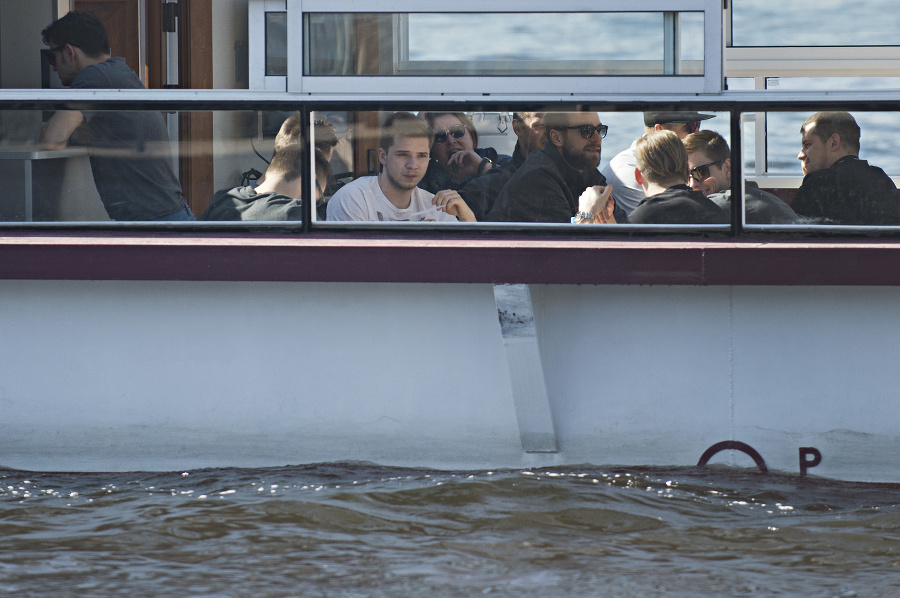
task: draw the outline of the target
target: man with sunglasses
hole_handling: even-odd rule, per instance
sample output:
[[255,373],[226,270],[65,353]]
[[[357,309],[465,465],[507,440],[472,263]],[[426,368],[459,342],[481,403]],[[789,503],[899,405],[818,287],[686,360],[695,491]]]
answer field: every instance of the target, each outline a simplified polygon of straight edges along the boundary
[[460,112],[426,112],[421,115],[434,130],[434,137],[428,169],[419,186],[432,193],[447,189],[457,190],[486,173],[496,166],[503,164],[510,160],[510,156],[500,154],[493,148],[478,148],[478,134],[474,124],[469,116]]
[[686,149],[676,133],[666,130],[656,130],[643,135],[636,143],[636,166],[633,175],[642,188],[645,198],[637,208],[623,220],[610,209],[616,204],[603,187],[588,188],[579,198],[579,213],[571,222],[578,224],[727,224],[729,220],[728,214],[703,194],[687,187],[688,161]]
[[[601,172],[613,187],[612,194],[617,204],[626,214],[630,214],[645,198],[643,188],[635,181],[634,175],[636,164],[635,151],[636,139],[629,148],[614,156]],[[699,130],[701,121],[715,117],[714,115],[695,112],[675,111],[666,112],[644,112],[643,117],[645,126],[644,130],[645,134],[655,130],[671,130],[683,139],[689,134]]]
[[[44,126],[41,135],[41,145],[46,149],[60,149],[65,147],[73,136],[93,150],[89,155],[95,185],[108,214],[113,220],[195,220],[182,193],[181,186],[173,168],[166,125],[159,111],[92,111],[62,110],[54,113]],[[89,12],[72,11],[42,30],[43,42],[50,47],[48,57],[63,84],[72,88],[93,89],[144,89],[143,84],[121,57],[112,57],[105,28],[96,16]]]
[[[683,140],[688,156],[691,188],[701,192],[730,214],[731,206],[731,154],[729,146],[722,136],[711,130],[693,132]],[[792,224],[802,221],[789,205],[777,197],[760,189],[755,182],[745,180],[744,206],[745,220],[748,224]]]
[[595,112],[570,112],[566,113],[546,113],[542,120],[548,140],[542,149],[532,152],[521,166],[504,186],[485,220],[509,222],[545,222],[570,223],[577,210],[579,197],[586,188],[594,186],[606,186],[606,180],[597,168],[600,162],[602,140],[607,132],[607,126],[600,123],[599,115]]

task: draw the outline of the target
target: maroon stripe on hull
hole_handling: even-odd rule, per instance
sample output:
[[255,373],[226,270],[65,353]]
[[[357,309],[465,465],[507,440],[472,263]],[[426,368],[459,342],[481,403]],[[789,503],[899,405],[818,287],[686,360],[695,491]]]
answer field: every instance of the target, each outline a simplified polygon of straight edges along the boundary
[[280,235],[113,234],[100,232],[75,234],[6,233],[0,236],[0,279],[266,281],[586,284],[766,285],[900,285],[900,243],[892,240],[833,240],[773,241],[717,239],[672,239],[647,241],[623,238],[575,239],[522,237],[486,240],[465,238],[314,234],[290,238]]

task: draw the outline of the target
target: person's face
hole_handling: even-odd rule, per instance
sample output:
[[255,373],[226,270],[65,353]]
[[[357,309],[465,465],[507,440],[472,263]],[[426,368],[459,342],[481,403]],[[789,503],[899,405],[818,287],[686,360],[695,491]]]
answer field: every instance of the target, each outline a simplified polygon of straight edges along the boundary
[[57,73],[62,84],[66,86],[70,85],[79,72],[76,68],[72,54],[72,49],[68,46],[63,44],[56,46],[51,46],[49,59],[53,68]]
[[432,147],[432,155],[446,171],[450,157],[457,152],[463,150],[474,150],[474,143],[470,133],[455,115],[447,114],[439,116],[435,119],[433,127],[437,133],[449,131],[453,132],[462,129],[463,135],[457,139],[451,134],[444,135],[444,141],[440,144],[436,139]]
[[[706,195],[729,189],[731,184],[730,175],[730,158],[719,164],[714,164],[715,161],[711,159],[702,151],[696,151],[688,155],[688,160],[691,176],[689,180],[691,188],[695,190],[700,191]],[[702,177],[703,173],[696,171],[698,168],[702,170],[708,170],[708,176]],[[699,175],[701,180],[696,180],[695,175]]]
[[[560,142],[554,142],[565,159],[572,167],[580,170],[598,167],[600,162],[602,141],[600,134],[596,131],[592,132],[589,138],[585,139],[579,129],[556,130],[555,133],[559,135]],[[570,117],[568,126],[587,125],[596,126],[601,124],[597,113],[578,113]]]
[[801,149],[796,159],[801,160],[802,170],[804,175],[829,167],[831,163],[826,141],[822,139],[814,133],[815,123],[805,127],[802,132],[801,143]]
[[429,160],[429,143],[427,138],[398,136],[386,153],[384,149],[379,148],[379,158],[383,168],[382,174],[386,177],[388,183],[398,190],[413,190],[425,175]]
[[521,119],[513,121],[513,128],[518,140],[518,144],[526,157],[530,152],[543,148],[546,143],[546,131],[544,125],[540,122],[545,113],[530,113]]

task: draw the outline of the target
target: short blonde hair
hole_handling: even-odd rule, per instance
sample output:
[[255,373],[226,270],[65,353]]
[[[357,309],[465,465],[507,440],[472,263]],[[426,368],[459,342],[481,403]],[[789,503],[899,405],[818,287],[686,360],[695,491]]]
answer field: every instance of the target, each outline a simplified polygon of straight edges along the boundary
[[651,131],[637,140],[635,153],[637,167],[643,177],[649,181],[658,184],[663,184],[675,182],[687,183],[689,175],[688,155],[683,143],[676,133],[669,130]]

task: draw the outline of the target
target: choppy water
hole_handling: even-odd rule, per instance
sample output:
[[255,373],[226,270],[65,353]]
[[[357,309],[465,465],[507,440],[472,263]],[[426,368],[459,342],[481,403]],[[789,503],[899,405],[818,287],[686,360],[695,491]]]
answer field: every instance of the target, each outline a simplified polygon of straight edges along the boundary
[[383,596],[900,596],[900,485],[856,484],[729,468],[609,470],[586,466],[551,470],[442,472],[343,464],[254,470],[222,469],[172,473],[59,474],[0,471],[0,592],[12,595]]

